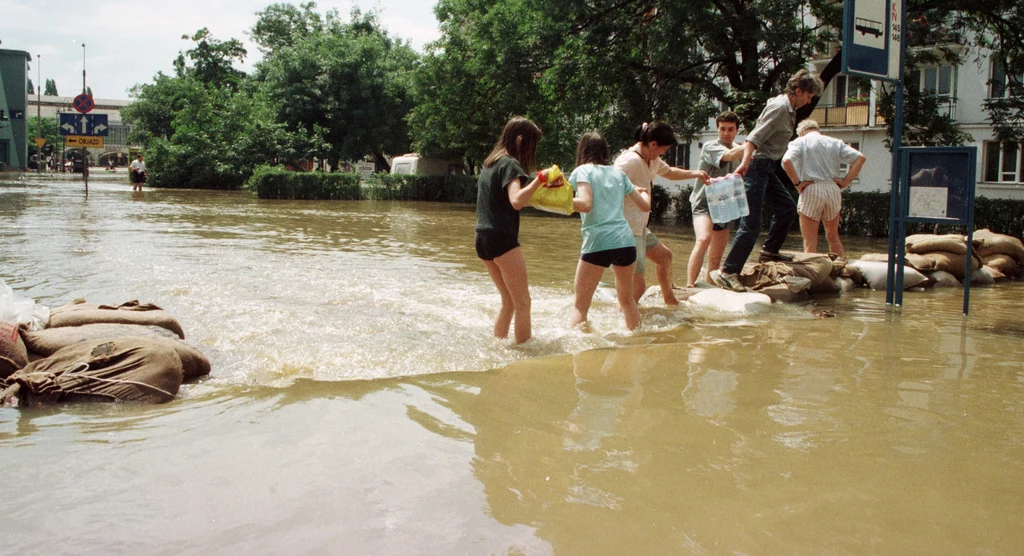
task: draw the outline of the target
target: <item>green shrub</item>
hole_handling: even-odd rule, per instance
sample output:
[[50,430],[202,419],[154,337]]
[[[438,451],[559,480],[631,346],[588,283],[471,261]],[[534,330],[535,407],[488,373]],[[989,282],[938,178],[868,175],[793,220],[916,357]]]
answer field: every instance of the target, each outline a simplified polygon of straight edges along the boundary
[[473,176],[447,175],[402,175],[376,174],[365,181],[367,199],[384,200],[399,200],[474,203],[477,195],[477,178]]
[[672,197],[663,186],[653,185],[652,192],[651,207],[650,216],[651,220],[659,222],[663,221],[668,209],[672,204]]
[[350,173],[296,172],[286,170],[278,166],[259,166],[247,183],[247,187],[262,199],[340,200],[358,200],[362,198],[359,174]]

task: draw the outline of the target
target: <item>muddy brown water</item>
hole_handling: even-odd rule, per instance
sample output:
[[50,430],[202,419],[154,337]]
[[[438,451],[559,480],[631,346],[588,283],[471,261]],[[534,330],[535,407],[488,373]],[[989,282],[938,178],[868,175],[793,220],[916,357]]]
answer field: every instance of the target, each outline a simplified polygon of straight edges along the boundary
[[[162,406],[119,404],[0,409],[0,552],[44,554],[70,553],[621,554],[1020,553],[1024,543],[1024,288],[1019,282],[972,290],[971,316],[962,317],[960,290],[908,293],[902,310],[886,309],[883,292],[864,290],[746,317],[702,313],[645,302],[643,328],[627,333],[612,303],[597,302],[588,333],[566,327],[580,236],[576,218],[524,216],[522,238],[533,291],[535,340],[520,348],[489,338],[497,295],[473,251],[473,207],[412,203],[263,201],[242,192],[150,190],[134,195],[126,184],[91,179],[88,200],[77,182],[44,180],[0,185],[0,279],[41,303],[56,306],[78,297],[107,304],[136,298],[168,308],[214,365],[210,378],[184,387],[176,401]],[[654,227],[676,254],[676,276],[681,276],[694,236],[686,227]],[[884,240],[848,239],[850,256],[886,249]],[[822,308],[836,318],[814,318]]]

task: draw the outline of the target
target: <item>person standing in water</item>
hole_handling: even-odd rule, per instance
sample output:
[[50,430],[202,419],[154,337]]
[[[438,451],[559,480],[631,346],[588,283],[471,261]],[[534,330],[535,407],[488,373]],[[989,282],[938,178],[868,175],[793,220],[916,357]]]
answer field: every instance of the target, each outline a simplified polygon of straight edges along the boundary
[[133,187],[133,191],[142,191],[142,186],[145,182],[147,177],[146,166],[143,160],[143,154],[139,153],[136,160],[132,161],[129,166],[129,172],[130,182]]
[[[651,193],[655,177],[660,176],[670,180],[682,180],[696,178],[705,184],[711,183],[707,173],[670,166],[660,157],[678,142],[670,125],[659,121],[641,124],[635,134],[636,143],[617,157],[613,165],[625,173],[633,185]],[[624,204],[624,213],[632,231],[637,251],[637,262],[634,273],[633,296],[638,301],[646,289],[645,273],[647,257],[656,264],[658,281],[661,288],[664,301],[667,305],[679,305],[673,291],[672,270],[672,253],[647,227],[649,212],[642,211],[636,203],[629,201]]]
[[515,343],[525,342],[532,337],[531,304],[525,260],[518,239],[521,209],[529,204],[532,197],[545,178],[544,171],[531,180],[528,173],[536,170],[536,147],[543,134],[537,125],[524,117],[514,117],[508,121],[490,155],[485,159],[478,183],[477,210],[477,221],[475,229],[475,246],[478,257],[482,260],[501,297],[501,306],[494,325],[494,337],[507,338],[513,318]]
[[[708,271],[719,269],[729,236],[729,223],[712,223],[704,183],[697,182],[690,196],[692,219],[695,235],[695,244],[687,264],[687,287],[695,287],[706,253],[708,258]],[[739,165],[745,148],[741,145],[733,145],[741,121],[734,111],[724,111],[716,117],[717,139],[708,142],[703,146],[698,169],[708,173],[711,178],[718,178],[734,172]]]
[[569,178],[574,190],[573,208],[581,214],[583,243],[574,282],[575,299],[570,321],[573,326],[586,322],[593,297],[605,269],[611,266],[614,272],[617,298],[629,331],[640,326],[641,317],[632,291],[634,270],[637,254],[632,231],[624,216],[623,207],[628,197],[643,213],[650,211],[650,191],[634,186],[622,171],[610,165],[610,149],[604,138],[597,131],[584,134],[578,143],[575,168]]
[[759,117],[756,126],[746,139],[742,162],[735,172],[743,176],[749,212],[747,216],[741,218],[731,248],[721,269],[708,272],[713,284],[723,288],[741,292],[746,290],[738,276],[753,249],[761,230],[762,209],[766,203],[773,211],[770,228],[759,257],[759,262],[786,261],[793,259],[779,252],[788,234],[788,230],[796,213],[796,203],[775,173],[794,133],[796,110],[810,103],[823,90],[823,83],[817,75],[802,68],[788,80],[784,93],[769,100]]

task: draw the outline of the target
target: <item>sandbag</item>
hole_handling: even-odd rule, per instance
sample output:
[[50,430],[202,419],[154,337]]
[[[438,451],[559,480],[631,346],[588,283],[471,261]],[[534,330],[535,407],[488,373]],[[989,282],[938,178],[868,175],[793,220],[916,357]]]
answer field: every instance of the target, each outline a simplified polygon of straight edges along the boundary
[[115,323],[159,326],[175,333],[179,338],[184,339],[184,332],[179,323],[167,312],[152,304],[141,304],[134,300],[116,306],[75,303],[55,309],[51,312],[49,327],[56,328],[101,323]]
[[983,258],[991,255],[1002,254],[1011,256],[1018,265],[1024,264],[1024,243],[1019,239],[1012,236],[994,233],[987,229],[977,230],[971,235],[975,241],[981,241],[977,249],[978,255]]
[[[922,272],[929,271],[934,269],[934,261],[915,253],[905,253],[904,259],[906,264]],[[865,261],[888,262],[888,253],[873,253],[864,255],[859,259]]]
[[939,270],[926,273],[929,280],[935,288],[956,287],[960,287],[961,285],[960,281],[953,275],[944,271]]
[[12,323],[0,321],[0,378],[4,378],[16,371],[26,366],[29,362],[28,350],[19,333],[18,326]]
[[976,286],[980,287],[991,286],[995,283],[994,275],[987,272],[982,267],[972,272],[971,277],[970,284],[972,287]]
[[184,380],[187,381],[210,374],[211,370],[211,364],[209,360],[201,351],[179,339],[175,338],[162,338],[151,338],[152,341],[166,345],[174,350],[181,360],[183,372]]
[[63,348],[76,343],[88,340],[110,339],[119,337],[178,338],[175,333],[159,326],[115,323],[95,323],[78,326],[50,328],[37,331],[22,331],[22,337],[26,346],[30,352],[48,356]]
[[[853,267],[858,269],[869,287],[876,290],[886,290],[888,263],[872,261],[855,260],[848,263],[847,267]],[[917,286],[926,281],[926,277],[915,269],[905,265],[904,267],[904,290]]]
[[960,254],[965,254],[967,249],[965,236],[954,234],[941,235],[925,234],[916,234],[906,237],[906,252],[911,253],[922,254],[935,251],[939,251]]
[[768,296],[760,293],[750,292],[741,293],[719,288],[709,288],[701,291],[689,297],[686,302],[691,308],[736,314],[751,314],[763,312],[769,309],[772,301]]
[[144,338],[120,338],[112,340],[92,340],[78,343],[62,349],[45,359],[32,363],[10,376],[2,385],[6,390],[0,398],[7,402],[27,405],[79,401],[130,401],[148,403],[163,403],[173,400],[183,382],[182,362],[175,351],[160,340]]
[[799,303],[808,301],[811,297],[807,289],[801,289],[796,291],[784,284],[779,284],[759,289],[757,293],[765,295],[770,299],[772,303]]
[[771,262],[748,265],[744,268],[739,277],[744,286],[756,291],[779,284],[784,283],[784,278],[792,276],[809,279],[810,283],[808,290],[810,294],[836,293],[838,291],[832,277],[835,267],[831,258],[825,254],[804,253],[794,254],[794,260],[789,262]]
[[983,264],[997,270],[1004,275],[1008,277],[1018,277],[1020,272],[1018,264],[1012,256],[1004,253],[999,253],[981,257]]
[[1010,278],[997,269],[993,267],[987,265],[983,265],[979,270],[979,272],[982,272],[992,279],[993,282],[999,282],[1004,281]]
[[[948,252],[935,251],[920,255],[934,262],[933,269],[940,270],[950,273],[958,279],[962,281],[965,276],[965,261],[966,251],[960,254]],[[976,270],[981,266],[976,258],[972,257],[971,272]]]

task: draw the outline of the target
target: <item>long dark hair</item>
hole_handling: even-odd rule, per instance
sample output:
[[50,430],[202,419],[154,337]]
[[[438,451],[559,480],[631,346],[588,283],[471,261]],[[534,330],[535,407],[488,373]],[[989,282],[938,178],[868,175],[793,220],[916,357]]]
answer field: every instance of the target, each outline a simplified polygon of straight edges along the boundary
[[608,165],[610,161],[610,149],[607,142],[599,132],[595,131],[591,131],[584,134],[581,138],[578,144],[576,156],[576,166],[587,164]]
[[672,128],[669,124],[656,120],[649,123],[645,123],[637,127],[634,134],[634,140],[640,143],[645,144],[653,142],[660,146],[672,146],[677,144],[677,140],[674,132]]
[[543,135],[541,128],[528,119],[520,116],[516,116],[510,119],[506,124],[490,155],[486,158],[483,164],[483,168],[489,168],[503,156],[509,156],[517,160],[526,172],[531,173],[536,170],[536,147]]

